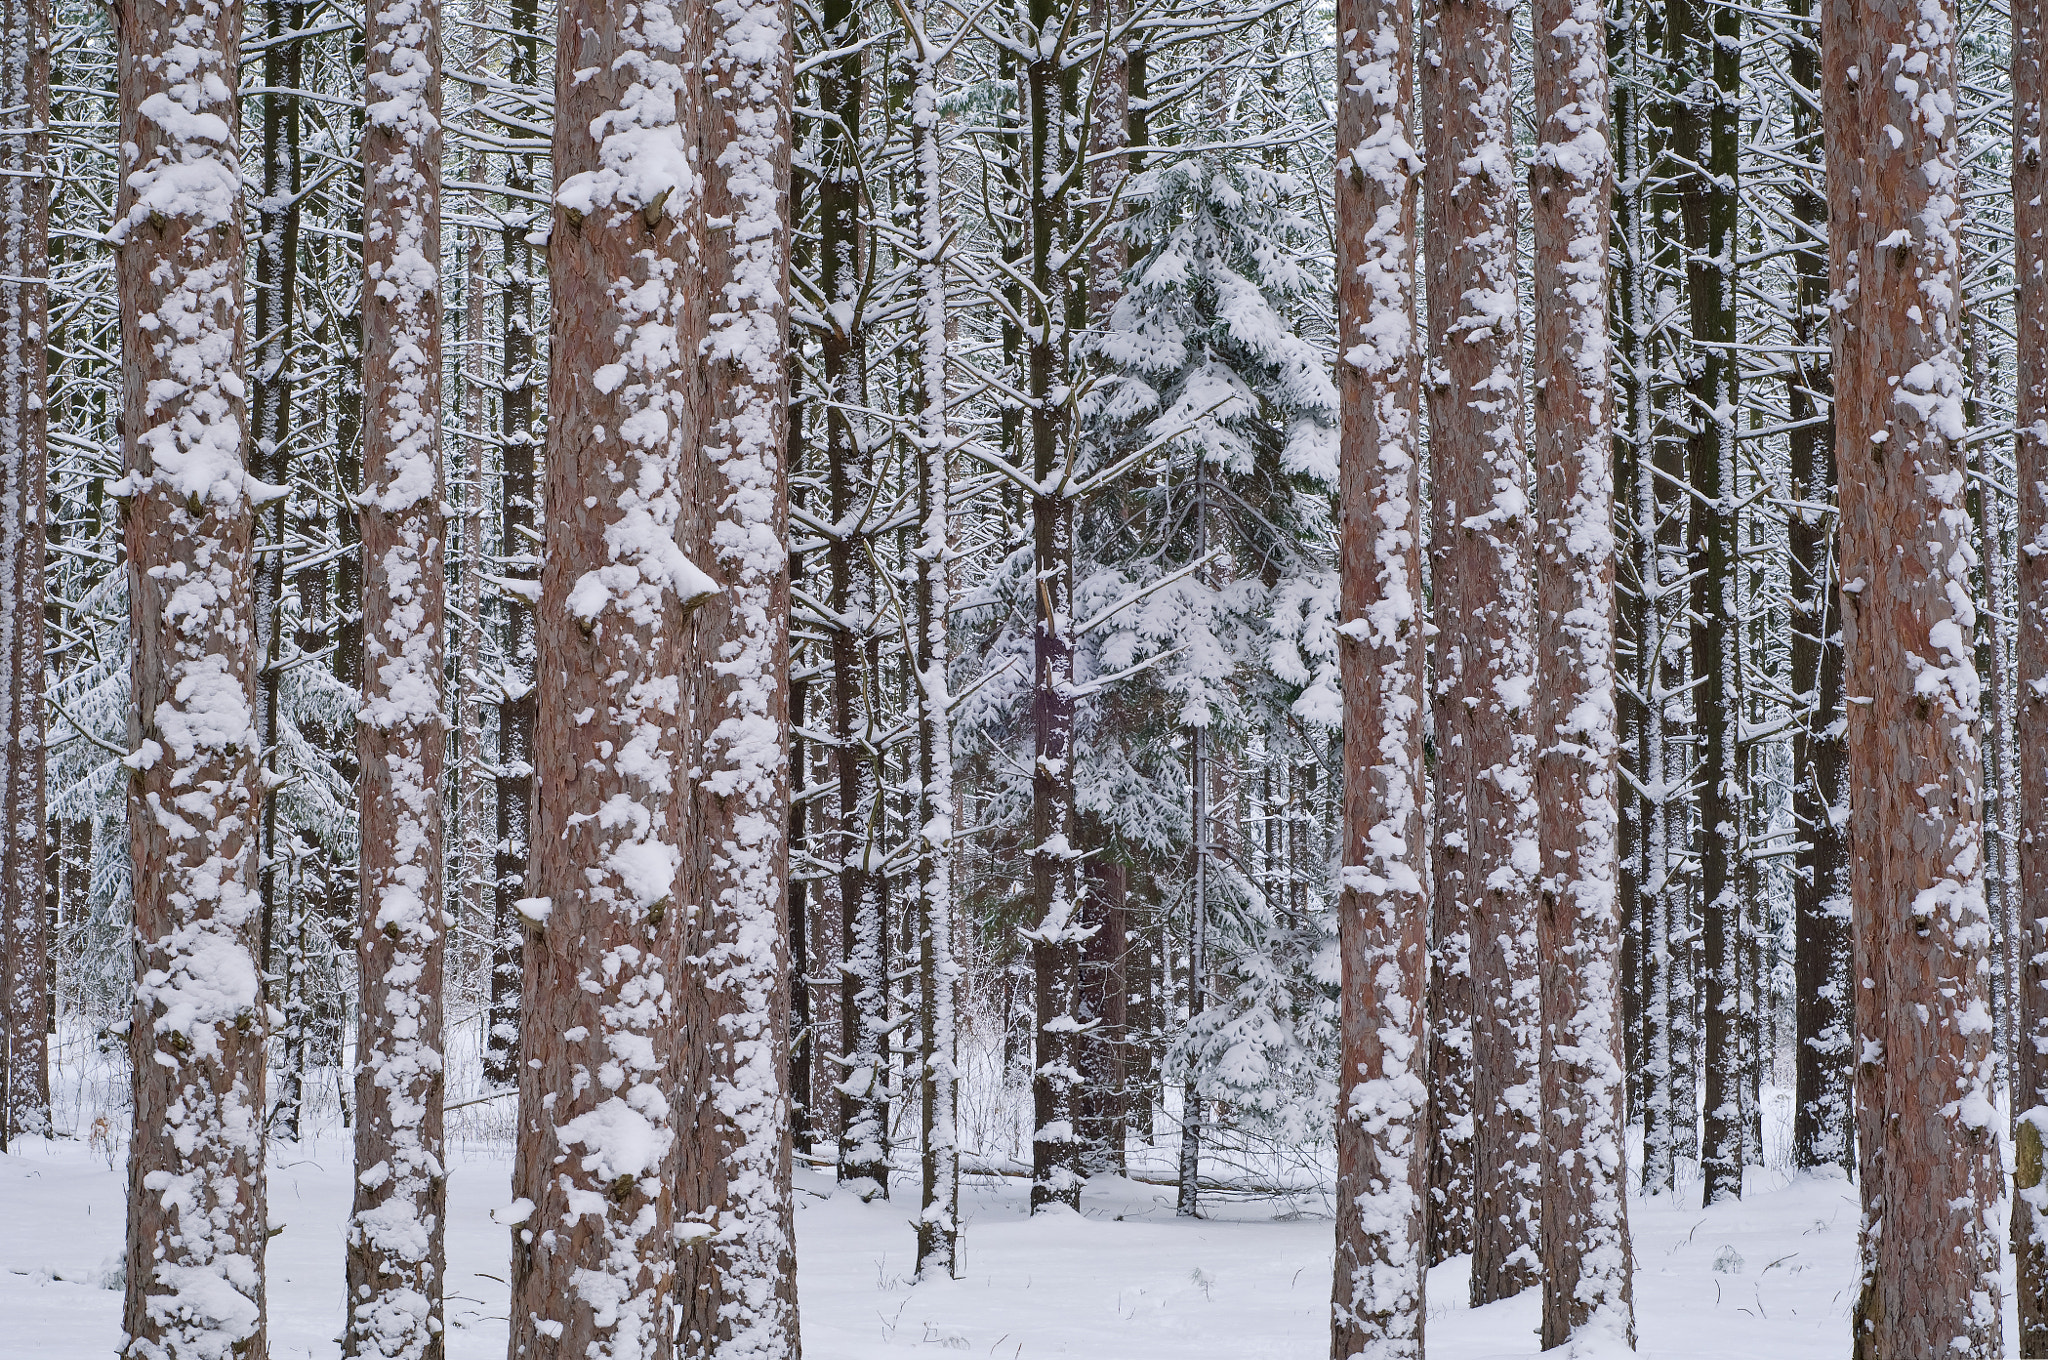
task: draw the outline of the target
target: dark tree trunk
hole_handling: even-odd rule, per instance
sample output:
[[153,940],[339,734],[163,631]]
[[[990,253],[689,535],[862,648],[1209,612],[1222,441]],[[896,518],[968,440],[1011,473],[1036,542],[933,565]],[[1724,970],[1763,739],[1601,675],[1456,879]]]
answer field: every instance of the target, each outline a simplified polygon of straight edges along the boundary
[[[1787,520],[1792,582],[1789,626],[1791,679],[1806,706],[1792,751],[1793,812],[1801,840],[1794,883],[1796,993],[1794,1162],[1803,1168],[1835,1164],[1852,1171],[1850,917],[1847,878],[1845,751],[1843,741],[1843,664],[1833,500],[1836,483],[1832,369],[1826,355],[1800,354],[1789,393],[1789,456],[1795,508]],[[1798,256],[1793,342],[1803,348],[1824,345],[1828,332],[1827,203],[1823,194],[1804,184],[1793,192],[1793,215],[1808,234]],[[1817,102],[1821,85],[1818,31],[1802,26],[1790,35],[1789,68],[1793,81]],[[1796,153],[1816,164],[1823,157],[1818,109],[1799,103],[1793,109]],[[1812,0],[1796,0],[1795,14],[1810,15]]]
[[0,669],[0,851],[0,933],[6,943],[0,965],[0,1004],[7,1019],[0,1037],[0,1151],[17,1135],[50,1131],[47,1035],[54,1027],[53,986],[48,946],[53,882],[45,811],[43,717],[45,612],[44,531],[48,493],[47,351],[49,247],[48,231],[49,7],[45,0],[5,0],[0,10],[0,103],[8,112],[0,159],[0,202],[0,498],[0,638],[7,654]]
[[[522,954],[517,902],[525,895],[530,864],[536,703],[535,670],[537,639],[534,609],[539,592],[540,542],[536,527],[537,436],[534,427],[537,356],[533,329],[534,263],[525,214],[510,215],[501,233],[504,275],[501,284],[503,323],[500,417],[500,571],[510,584],[503,590],[502,665],[498,706],[490,986],[484,1066],[486,1079],[502,1088],[517,1080]],[[538,80],[537,0],[513,0],[509,14],[514,32],[507,78],[512,85],[529,86]],[[533,188],[530,157],[508,159],[507,188],[529,191]]]
[[[305,25],[303,4],[266,0],[263,98],[261,196],[258,204],[252,317],[255,360],[250,407],[253,441],[248,460],[256,478],[280,488],[288,486],[291,471],[292,367],[300,219],[300,106],[296,92],[303,84],[303,43],[279,40]],[[257,720],[266,770],[274,776],[282,669],[286,643],[282,605],[288,561],[289,496],[279,496],[259,511],[259,529],[265,550],[253,580],[256,640],[259,659]],[[260,872],[262,966],[270,970],[278,864],[276,800],[267,784],[258,791],[262,820]]]
[[[1068,381],[1068,311],[1076,262],[1059,256],[1067,236],[1067,193],[1077,186],[1081,158],[1068,155],[1066,127],[1075,102],[1075,73],[1065,65],[1066,44],[1045,43],[1022,71],[1026,108],[1024,179],[1028,208],[1027,272],[1035,298],[1025,345],[1026,429],[1033,479],[1041,489],[1028,503],[1036,578],[1031,719],[1034,758],[1029,839],[1034,1028],[1032,1209],[1058,1203],[1078,1210],[1084,1173],[1077,1131],[1079,1073],[1075,1032],[1079,1008],[1081,920],[1078,914],[1074,835],[1072,596],[1073,504],[1060,473],[1067,454],[1068,414],[1054,390]],[[1057,32],[1055,0],[1029,0],[1030,32]]]
[[1736,7],[1675,0],[1666,7],[1666,52],[1675,64],[1671,170],[1683,233],[1691,350],[1686,356],[1687,475],[1694,500],[1686,546],[1690,579],[1692,690],[1699,740],[1696,788],[1701,901],[1704,921],[1705,1115],[1701,1159],[1706,1203],[1741,1195],[1743,1159],[1741,1015],[1744,900],[1739,865],[1743,857],[1746,778],[1738,735],[1741,709],[1740,627],[1734,433],[1737,371],[1734,253],[1737,206],[1736,100],[1739,96],[1741,14]]

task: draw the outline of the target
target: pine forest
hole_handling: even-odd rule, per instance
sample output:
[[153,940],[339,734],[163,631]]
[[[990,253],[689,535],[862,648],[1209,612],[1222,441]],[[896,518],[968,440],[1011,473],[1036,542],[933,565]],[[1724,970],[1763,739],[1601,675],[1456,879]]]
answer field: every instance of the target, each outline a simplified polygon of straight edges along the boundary
[[0,1358],[84,1360],[869,1360],[915,1352],[1134,1360],[2048,1356],[2048,0],[0,0]]

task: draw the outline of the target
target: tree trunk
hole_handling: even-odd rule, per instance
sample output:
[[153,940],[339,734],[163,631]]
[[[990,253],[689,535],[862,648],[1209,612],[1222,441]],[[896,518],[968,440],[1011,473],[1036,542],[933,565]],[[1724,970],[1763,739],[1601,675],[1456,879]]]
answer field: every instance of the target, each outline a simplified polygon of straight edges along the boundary
[[1538,513],[1539,702],[1536,723],[1542,878],[1539,928],[1542,1040],[1540,1068],[1544,1135],[1542,1344],[1547,1349],[1577,1340],[1634,1347],[1617,979],[1621,930],[1617,907],[1614,577],[1607,253],[1612,188],[1604,17],[1598,0],[1539,0],[1534,15],[1538,143],[1529,179],[1533,213],[1536,399],[1532,433]]
[[[1195,726],[1189,730],[1189,783],[1191,791],[1192,868],[1189,890],[1189,960],[1186,1034],[1196,1041],[1204,1035],[1211,966],[1208,951],[1208,873],[1211,860],[1209,794],[1211,771],[1206,756],[1206,727]],[[1199,1209],[1199,1175],[1205,1116],[1203,1057],[1199,1042],[1188,1042],[1182,1093],[1176,1210],[1178,1217],[1196,1217]],[[1204,518],[1201,505],[1201,455],[1197,453],[1197,558],[1206,554],[1206,535],[1199,530]]]
[[1533,754],[1534,608],[1529,541],[1529,470],[1523,442],[1515,194],[1510,113],[1511,9],[1488,3],[1434,5],[1437,57],[1425,82],[1429,164],[1446,168],[1429,192],[1425,239],[1444,245],[1430,256],[1432,544],[1437,671],[1434,699],[1437,782],[1433,910],[1437,943],[1431,1006],[1449,1013],[1432,1028],[1432,1261],[1471,1250],[1474,1305],[1513,1295],[1536,1281],[1536,1202],[1541,1173],[1536,1100],[1537,1022],[1534,971],[1536,815],[1531,781]]
[[558,36],[550,274],[553,291],[545,559],[539,613],[533,895],[518,906],[533,928],[525,949],[510,1315],[513,1357],[624,1353],[659,1360],[671,1353],[676,1208],[672,1182],[679,1100],[701,1098],[678,1089],[677,997],[692,848],[687,838],[688,614],[717,588],[677,546],[678,527],[693,498],[686,474],[698,447],[702,375],[690,322],[700,304],[704,205],[686,166],[696,135],[696,85],[688,35],[666,13],[612,0],[590,0],[565,11]]
[[916,233],[918,382],[910,400],[918,418],[920,540],[916,556],[915,690],[920,741],[917,898],[921,1205],[917,1228],[917,1270],[920,1278],[953,1277],[958,1271],[959,1155],[956,1001],[961,971],[954,960],[956,909],[953,869],[955,817],[948,644],[953,559],[950,404],[948,391],[945,137],[940,106],[940,53],[933,45],[927,0],[917,0],[908,24],[916,82],[911,98],[912,178],[910,192]]
[[47,349],[49,249],[48,233],[49,7],[43,0],[7,0],[0,8],[0,104],[9,111],[7,134],[0,148],[5,225],[0,225],[0,634],[9,657],[0,669],[0,885],[0,935],[4,935],[4,1034],[0,1034],[0,1151],[17,1135],[50,1132],[47,1035],[54,1022],[49,952],[48,865],[44,785],[43,711],[45,613],[44,526],[48,497]]
[[358,503],[365,565],[363,705],[360,722],[360,912],[356,945],[361,987],[356,1075],[355,1190],[347,1259],[348,1355],[390,1360],[437,1360],[442,1353],[445,1214],[443,1147],[444,765],[445,535],[441,437],[440,22],[438,0],[390,0],[369,9],[365,37],[369,126],[363,145],[365,179],[364,493]]
[[1414,75],[1413,12],[1406,0],[1342,0],[1338,11],[1340,90],[1337,118],[1338,389],[1341,407],[1340,573],[1345,776],[1338,931],[1342,970],[1337,1128],[1338,1192],[1332,1357],[1421,1357],[1423,1344],[1428,1100],[1425,1088],[1428,889],[1424,815],[1421,535],[1423,527],[1416,422],[1420,366],[1414,312],[1416,198],[1421,165],[1408,140]]
[[2013,167],[2015,271],[2018,286],[2015,445],[2018,498],[2014,746],[2019,758],[2017,814],[2007,822],[2019,828],[2013,929],[2020,934],[2012,1106],[2017,1152],[2010,1242],[2016,1261],[2020,1355],[2048,1354],[2048,1185],[2043,1182],[2043,1142],[2048,1139],[2048,204],[2048,173],[2044,173],[2041,140],[2048,97],[2048,2],[2018,0],[2012,5]]
[[2018,807],[2009,822],[2019,828],[2015,900],[2009,920],[2019,936],[2012,1103],[2017,1149],[2011,1241],[2016,1263],[2020,1353],[2048,1352],[2048,1186],[2043,1186],[2043,1138],[2048,1135],[2048,830],[2048,645],[2048,429],[2048,243],[2048,214],[2041,202],[2048,180],[2042,171],[2043,104],[2048,100],[2048,66],[2041,47],[2048,39],[2048,10],[2030,0],[2012,6],[2012,86],[2015,94],[2013,179],[2015,272],[2018,281],[2015,445],[2019,550],[2016,573],[2015,708]]
[[[1065,64],[1067,45],[1044,41],[1022,71],[1026,121],[1024,152],[1030,323],[1025,341],[1026,431],[1036,491],[1028,503],[1036,578],[1031,717],[1034,759],[1029,836],[1031,945],[1035,1020],[1033,1088],[1033,1212],[1055,1202],[1078,1210],[1084,1172],[1076,1127],[1079,1078],[1076,1037],[1082,923],[1078,911],[1074,835],[1072,574],[1073,506],[1066,482],[1068,415],[1061,394],[1069,374],[1069,297],[1076,261],[1062,257],[1068,194],[1076,185],[1081,158],[1068,156],[1066,127],[1074,105],[1074,75]],[[1058,32],[1055,0],[1030,0],[1028,14],[1031,33]]]
[[[536,697],[537,628],[534,611],[539,592],[540,542],[536,529],[536,456],[539,442],[533,429],[536,351],[533,329],[534,278],[527,209],[510,212],[501,231],[503,332],[500,419],[500,569],[505,580],[497,725],[491,969],[483,1074],[494,1086],[508,1086],[517,1080],[523,936],[515,903],[524,897],[530,867]],[[538,80],[537,0],[513,0],[509,13],[514,36],[506,80],[516,87]],[[529,157],[509,157],[505,179],[509,190],[530,191],[534,185]]]
[[2000,1354],[2000,1244],[1985,1209],[2002,1193],[1990,1018],[1982,979],[1990,942],[1981,859],[1979,685],[1972,645],[1977,613],[1968,593],[1973,554],[1964,502],[1962,379],[1957,343],[1962,188],[1957,153],[1954,7],[1826,0],[1822,16],[1823,89],[1831,254],[1836,415],[1850,804],[1848,828],[1857,1034],[1857,1148],[1862,1196],[1861,1285],[1852,1331],[1858,1360]]
[[1685,270],[1693,351],[1687,357],[1687,464],[1694,504],[1687,538],[1694,701],[1700,745],[1698,780],[1700,894],[1704,917],[1705,1113],[1701,1159],[1705,1203],[1741,1195],[1743,1163],[1742,924],[1747,908],[1741,889],[1747,779],[1739,736],[1741,703],[1737,488],[1735,484],[1736,355],[1735,240],[1737,206],[1735,102],[1739,96],[1741,13],[1736,7],[1716,4],[1707,15],[1690,0],[1674,0],[1668,21],[1674,81],[1683,85],[1673,137],[1679,179],[1675,189],[1686,247]]
[[[1789,667],[1805,708],[1792,750],[1793,815],[1801,838],[1794,879],[1795,949],[1795,1060],[1794,1163],[1805,1168],[1835,1164],[1852,1171],[1850,909],[1847,891],[1848,860],[1843,823],[1846,805],[1841,626],[1833,505],[1836,482],[1832,370],[1825,355],[1801,354],[1790,386],[1788,450],[1795,508],[1787,519],[1791,580]],[[1792,339],[1801,348],[1823,345],[1828,331],[1827,206],[1824,195],[1803,184],[1793,192],[1794,219],[1810,232],[1797,256],[1797,302]],[[1820,52],[1817,32],[1799,27],[1789,37],[1789,75],[1817,104],[1794,104],[1794,135],[1798,153],[1816,163],[1823,157],[1819,120]],[[1794,0],[1794,14],[1811,15],[1812,0]]]
[[817,99],[827,114],[820,177],[820,288],[828,303],[821,357],[827,401],[824,415],[832,532],[829,545],[834,762],[839,785],[834,842],[841,921],[839,1139],[837,1179],[868,1199],[889,1193],[889,1093],[884,1053],[888,1040],[887,932],[878,871],[884,853],[879,755],[872,743],[881,722],[878,674],[868,664],[881,606],[882,586],[873,572],[868,519],[878,505],[878,476],[870,461],[864,420],[867,329],[861,307],[869,259],[862,215],[862,112],[866,102],[861,40],[861,0],[829,0],[822,9],[826,47],[837,55],[820,67]]
[[118,7],[122,143],[129,145],[112,234],[121,303],[125,528],[132,633],[130,831],[134,873],[135,989],[129,1038],[134,1087],[123,1347],[170,1355],[234,1353],[248,1360],[266,1356],[263,1260],[267,1226],[263,1177],[267,1008],[262,994],[255,828],[259,779],[251,578],[256,503],[272,493],[244,469],[243,229],[236,60],[241,5],[184,0],[161,6],[126,0]]
[[[709,300],[700,409],[706,412],[690,478],[696,502],[684,518],[685,543],[710,563],[725,587],[697,619],[690,650],[716,662],[695,686],[692,900],[702,950],[683,988],[685,1011],[705,1018],[684,1051],[691,1070],[709,1070],[709,1089],[684,1085],[673,1098],[701,1102],[697,1139],[683,1149],[686,1185],[710,1190],[708,1199],[685,1198],[678,1215],[689,1225],[710,1225],[709,1289],[684,1295],[680,1344],[685,1354],[749,1360],[795,1360],[800,1354],[794,1248],[790,1083],[788,870],[789,754],[788,400],[791,386],[787,304],[792,224],[784,216],[790,188],[792,74],[788,10],[782,0],[735,0],[719,6],[706,30],[702,147],[706,220],[722,227],[711,239],[703,289]],[[697,1311],[707,1297],[718,1301],[715,1320]]]
[[[281,488],[289,484],[294,331],[300,218],[300,108],[296,91],[303,83],[303,45],[279,39],[303,26],[303,5],[266,0],[262,140],[261,197],[258,202],[253,317],[256,360],[251,396],[251,470],[258,479]],[[276,775],[280,687],[286,640],[282,607],[288,563],[289,496],[277,496],[258,509],[264,550],[254,578],[254,619],[259,659],[257,721],[267,775]],[[276,800],[268,780],[258,789],[262,823],[258,871],[261,885],[261,963],[270,969],[278,863]]]

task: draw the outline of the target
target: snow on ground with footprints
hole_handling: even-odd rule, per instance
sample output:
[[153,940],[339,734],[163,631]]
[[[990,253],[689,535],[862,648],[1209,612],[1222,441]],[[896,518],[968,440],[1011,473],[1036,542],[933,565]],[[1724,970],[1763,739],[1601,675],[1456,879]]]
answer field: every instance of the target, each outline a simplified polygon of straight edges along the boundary
[[[911,1284],[914,1240],[908,1201],[866,1203],[834,1187],[829,1170],[797,1172],[799,1287],[806,1356],[820,1360],[954,1353],[1008,1360],[1061,1356],[1105,1360],[1302,1360],[1327,1353],[1333,1229],[1325,1193],[1211,1198],[1200,1221],[1176,1219],[1171,1186],[1102,1176],[1088,1184],[1082,1211],[1027,1216],[1024,1179],[982,1174],[963,1178],[963,1266],[960,1279]],[[1752,1167],[1743,1202],[1701,1210],[1695,1182],[1677,1196],[1631,1200],[1639,1354],[1652,1357],[1847,1357],[1857,1218],[1856,1192],[1848,1180]],[[89,1120],[81,1137],[26,1141],[0,1160],[0,1357],[12,1360],[104,1360],[118,1345],[125,1176],[123,1141],[91,1140]],[[302,1144],[271,1144],[269,1190],[272,1222],[283,1226],[269,1246],[270,1353],[279,1360],[339,1357],[343,1247],[351,1165],[349,1134],[331,1119]],[[509,1200],[509,1142],[476,1124],[450,1141],[447,1360],[497,1360],[505,1354],[508,1234],[490,1215]],[[1433,1360],[1536,1356],[1537,1292],[1475,1311],[1465,1306],[1467,1261],[1458,1257],[1430,1272],[1426,1344]],[[1173,1153],[1165,1148],[1134,1158],[1135,1174],[1166,1181]],[[1767,1108],[1790,1110],[1782,1093]]]

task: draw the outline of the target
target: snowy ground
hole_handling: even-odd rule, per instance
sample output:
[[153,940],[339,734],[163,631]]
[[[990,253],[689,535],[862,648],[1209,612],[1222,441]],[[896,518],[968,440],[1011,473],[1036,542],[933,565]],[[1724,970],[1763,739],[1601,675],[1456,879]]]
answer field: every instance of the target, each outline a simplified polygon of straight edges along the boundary
[[[1026,1216],[1022,1181],[972,1176],[964,1193],[967,1222],[962,1279],[912,1285],[913,1239],[906,1209],[835,1193],[828,1175],[798,1173],[803,1337],[812,1360],[845,1360],[951,1351],[1009,1360],[1058,1355],[1106,1360],[1300,1360],[1326,1353],[1332,1229],[1322,1199],[1219,1205],[1206,1221],[1176,1221],[1171,1189],[1104,1177],[1090,1185],[1082,1215]],[[1847,1182],[1753,1170],[1746,1200],[1710,1211],[1662,1199],[1633,1204],[1641,1354],[1661,1357],[1846,1357],[1856,1221],[1855,1191]],[[117,1344],[124,1174],[80,1141],[32,1142],[0,1160],[0,1352],[11,1360],[104,1360]],[[283,1358],[337,1357],[349,1145],[338,1132],[302,1146],[273,1147],[271,1215],[288,1226],[269,1248],[272,1355]],[[503,1148],[486,1142],[451,1155],[449,1257],[450,1360],[498,1360],[504,1354],[507,1238],[487,1214],[509,1198]],[[1467,1264],[1458,1259],[1432,1272],[1427,1342],[1433,1360],[1536,1355],[1536,1293],[1477,1311],[1464,1306]]]

